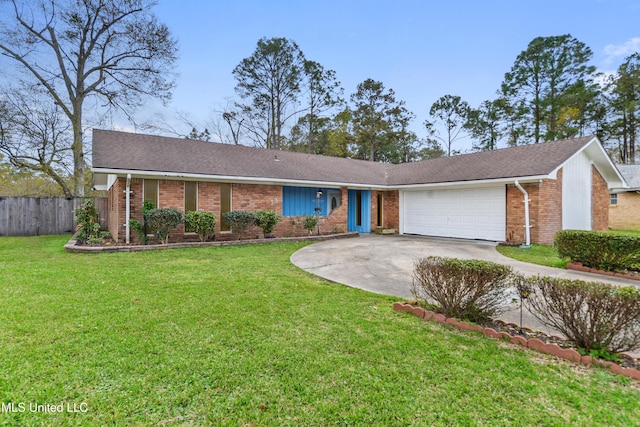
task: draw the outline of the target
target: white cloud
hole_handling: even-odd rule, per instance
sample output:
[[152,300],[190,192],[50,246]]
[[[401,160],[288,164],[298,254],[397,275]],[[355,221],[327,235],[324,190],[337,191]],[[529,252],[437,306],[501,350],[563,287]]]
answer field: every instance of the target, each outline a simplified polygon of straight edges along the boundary
[[627,41],[622,44],[618,45],[609,44],[604,47],[604,52],[606,56],[604,63],[609,64],[613,62],[616,58],[629,56],[631,54],[635,52],[640,51],[640,37],[633,37]]

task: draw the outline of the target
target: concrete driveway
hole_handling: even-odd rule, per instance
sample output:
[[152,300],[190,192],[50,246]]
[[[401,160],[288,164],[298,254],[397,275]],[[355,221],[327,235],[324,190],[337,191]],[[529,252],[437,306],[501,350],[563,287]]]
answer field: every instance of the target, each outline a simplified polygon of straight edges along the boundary
[[[514,271],[528,276],[537,275],[599,281],[621,285],[640,285],[636,281],[568,270],[546,267],[520,262],[499,254],[495,248],[497,243],[489,242],[400,235],[385,236],[371,235],[362,235],[357,238],[332,240],[316,243],[303,248],[292,255],[291,260],[293,264],[311,273],[335,282],[372,292],[395,296],[405,299],[414,298],[411,293],[412,273],[415,260],[428,256],[440,256],[491,261],[511,266]],[[512,304],[509,311],[500,316],[503,321],[519,324],[519,312],[517,304]],[[542,325],[530,313],[525,313],[524,326],[543,331],[548,333],[552,332]]]

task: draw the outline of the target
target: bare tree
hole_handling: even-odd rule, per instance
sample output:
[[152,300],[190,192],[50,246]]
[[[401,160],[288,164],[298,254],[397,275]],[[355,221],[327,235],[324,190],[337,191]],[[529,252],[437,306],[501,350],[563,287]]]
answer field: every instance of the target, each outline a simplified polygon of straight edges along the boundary
[[59,185],[66,197],[72,197],[73,193],[69,185],[70,172],[67,168],[68,161],[72,156],[71,142],[72,136],[71,127],[60,107],[47,99],[46,94],[36,88],[24,88],[17,94],[6,94],[0,120],[0,152],[5,154],[12,165],[20,169],[43,173],[47,175]]
[[73,155],[73,193],[77,196],[84,196],[84,174],[83,115],[88,100],[92,99],[97,107],[115,108],[130,118],[135,106],[139,106],[145,97],[154,97],[165,101],[169,99],[173,85],[171,69],[177,57],[177,45],[166,25],[159,23],[151,11],[156,2],[148,0],[12,0],[0,3],[0,51],[5,59],[5,68],[10,65],[21,73],[21,80],[40,85],[52,102],[59,108],[70,123],[72,134],[70,147]]

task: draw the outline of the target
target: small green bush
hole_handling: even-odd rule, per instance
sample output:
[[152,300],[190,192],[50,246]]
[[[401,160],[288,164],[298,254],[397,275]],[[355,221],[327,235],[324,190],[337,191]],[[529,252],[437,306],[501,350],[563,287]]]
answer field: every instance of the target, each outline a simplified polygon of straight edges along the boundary
[[608,271],[637,270],[640,266],[640,237],[593,231],[571,230],[562,230],[555,235],[554,244],[559,256],[569,258],[575,262],[579,262],[586,266]]
[[629,351],[640,348],[640,290],[633,287],[620,287],[604,283],[545,277],[536,277],[527,279],[534,291],[526,300],[531,312],[545,325],[558,330],[577,345],[587,351],[606,349],[611,352]]
[[129,220],[129,225],[130,229],[137,233],[137,234],[139,238],[140,242],[146,245],[148,241],[148,237],[145,231],[145,229],[144,225],[137,220],[138,219],[133,219],[133,218]]
[[310,215],[305,217],[303,221],[303,227],[304,229],[309,231],[309,235],[313,232],[316,227],[318,223],[318,219],[316,216]]
[[203,211],[190,211],[185,213],[185,229],[192,230],[198,234],[200,241],[207,241],[213,235],[217,221],[215,214]]
[[237,234],[239,240],[240,239],[245,236],[244,235],[247,229],[251,226],[256,225],[257,217],[255,213],[249,211],[241,210],[226,212],[222,214],[225,219],[229,225],[232,231]]
[[486,261],[474,260],[464,260],[431,256],[417,260],[414,267],[412,293],[416,299],[429,303],[436,302],[439,306],[438,311],[448,317],[460,318],[472,321],[482,321],[501,313],[508,299],[507,295],[512,271],[510,267]]
[[100,232],[99,214],[94,204],[93,200],[86,200],[79,208],[75,210],[75,215],[77,224],[76,229],[79,233],[78,240],[94,243],[101,241]]
[[170,229],[174,228],[183,221],[183,214],[179,211],[173,208],[163,208],[159,209],[152,209],[146,212],[145,216],[146,222],[151,232],[162,241],[163,244],[167,244],[169,239]]
[[273,210],[262,210],[262,209],[255,212],[257,219],[256,225],[262,229],[265,236],[270,235],[273,231],[275,227],[280,221],[280,216]]

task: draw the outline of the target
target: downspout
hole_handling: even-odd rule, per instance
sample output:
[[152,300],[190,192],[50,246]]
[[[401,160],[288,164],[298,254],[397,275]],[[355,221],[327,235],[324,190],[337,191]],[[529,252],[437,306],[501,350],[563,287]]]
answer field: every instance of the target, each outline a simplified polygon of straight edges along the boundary
[[126,243],[129,244],[130,242],[130,223],[129,225],[130,217],[130,192],[131,174],[127,174],[126,188],[125,191],[126,196],[125,221],[126,219],[125,226],[125,233]]
[[523,188],[517,180],[515,182],[515,186],[522,192],[524,196],[525,218],[525,237],[526,243],[520,247],[527,248],[531,247],[530,236],[530,228],[531,228],[530,224],[529,203],[529,199],[527,191]]

